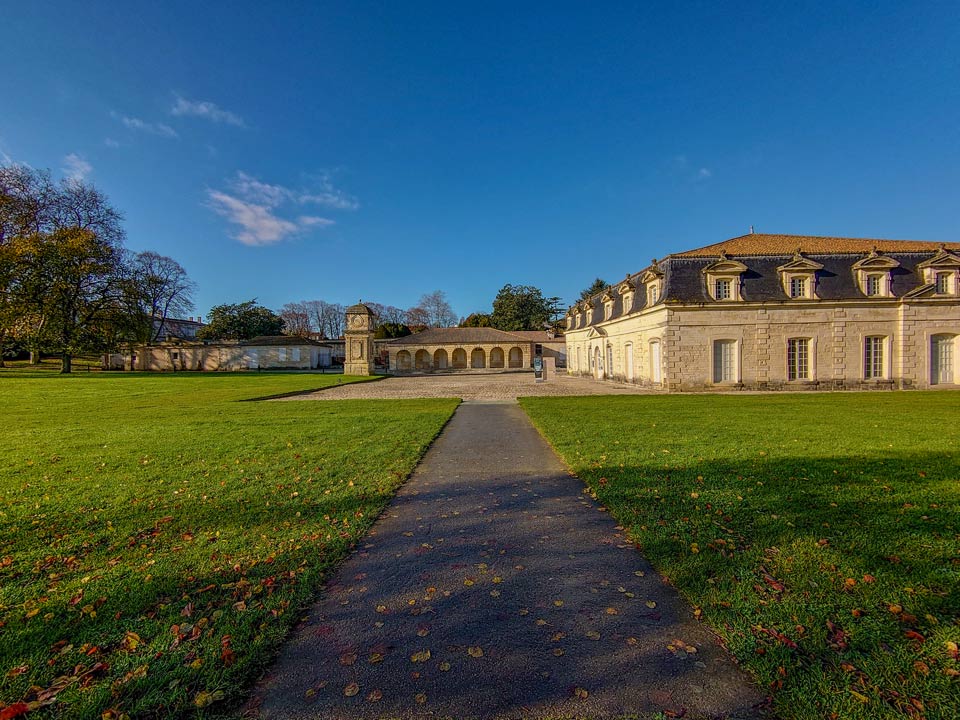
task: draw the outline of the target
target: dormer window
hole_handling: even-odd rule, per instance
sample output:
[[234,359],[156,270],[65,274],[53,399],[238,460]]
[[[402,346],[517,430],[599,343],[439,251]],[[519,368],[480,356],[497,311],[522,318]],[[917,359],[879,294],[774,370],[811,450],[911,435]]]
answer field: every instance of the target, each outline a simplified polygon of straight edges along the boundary
[[633,308],[635,285],[628,277],[623,282],[619,284],[617,291],[621,297],[622,307],[622,314],[625,315],[631,312]]
[[954,296],[958,294],[958,274],[960,274],[960,256],[941,247],[938,252],[930,259],[921,263],[916,267],[923,273],[923,277],[928,293],[931,289],[935,295],[949,295]]
[[741,276],[748,268],[742,263],[730,258],[722,251],[718,260],[705,267],[702,272],[705,276],[705,280],[708,293],[712,299],[721,302],[741,301],[740,292]]
[[640,280],[645,289],[646,305],[647,308],[651,307],[659,302],[663,293],[663,273],[658,268],[655,259],[652,265],[641,275]]
[[603,318],[605,321],[611,319],[613,314],[614,300],[613,294],[609,290],[602,295],[603,309]]
[[823,269],[823,265],[803,256],[798,249],[791,261],[777,268],[785,294],[792,299],[816,299],[815,289],[816,285],[816,273]]
[[891,297],[892,271],[901,266],[899,262],[878,252],[874,249],[869,255],[855,263],[853,267],[857,283],[861,291],[866,297]]

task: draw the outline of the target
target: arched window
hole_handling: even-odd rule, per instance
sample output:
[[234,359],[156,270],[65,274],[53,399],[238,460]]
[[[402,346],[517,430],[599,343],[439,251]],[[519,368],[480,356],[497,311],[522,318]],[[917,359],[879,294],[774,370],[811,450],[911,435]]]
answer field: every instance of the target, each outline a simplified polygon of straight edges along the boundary
[[471,353],[471,368],[476,369],[482,369],[486,367],[485,358],[485,351],[481,348],[475,348]]
[[397,370],[402,371],[410,371],[412,364],[411,356],[408,350],[400,350],[396,356],[396,360]]
[[510,368],[522,368],[523,364],[523,355],[520,347],[514,347],[509,350],[508,357],[508,363]]
[[625,346],[625,377],[628,382],[633,382],[634,378],[634,348],[633,343],[627,343]]
[[435,351],[434,356],[434,367],[438,369],[446,369],[448,366],[448,355],[446,350],[441,348]]
[[654,340],[650,342],[650,378],[652,383],[657,384],[662,384],[662,369],[661,344],[659,340]]
[[431,368],[430,355],[428,351],[424,349],[420,349],[416,351],[414,359],[414,365],[417,370],[428,370]]
[[467,359],[465,350],[462,348],[457,348],[453,351],[452,358],[452,364],[454,369],[465,369],[467,366]]
[[490,368],[504,368],[504,353],[503,349],[499,347],[495,347],[490,352]]

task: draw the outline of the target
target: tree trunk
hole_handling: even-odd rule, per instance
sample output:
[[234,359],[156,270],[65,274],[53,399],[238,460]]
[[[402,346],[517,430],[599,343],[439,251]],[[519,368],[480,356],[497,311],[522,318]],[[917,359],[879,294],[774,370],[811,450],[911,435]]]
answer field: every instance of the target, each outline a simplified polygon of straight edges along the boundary
[[72,355],[65,353],[62,354],[61,374],[68,374],[72,372]]
[[29,363],[31,365],[41,365],[41,353],[37,350],[30,350],[30,354]]

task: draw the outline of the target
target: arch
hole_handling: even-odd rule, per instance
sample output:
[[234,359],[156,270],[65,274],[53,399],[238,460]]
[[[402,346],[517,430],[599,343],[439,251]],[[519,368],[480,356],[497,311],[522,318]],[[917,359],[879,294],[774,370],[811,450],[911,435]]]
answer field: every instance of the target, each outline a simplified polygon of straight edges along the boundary
[[600,345],[594,347],[594,373],[595,379],[603,379],[603,360]]
[[396,369],[400,371],[409,371],[412,366],[411,354],[406,350],[399,350],[396,355]]
[[511,368],[523,368],[523,355],[521,347],[513,347],[509,349],[508,358],[508,366]]
[[634,347],[632,342],[628,342],[625,347],[625,375],[628,382],[634,382]]
[[606,349],[606,369],[605,378],[613,378],[614,374],[614,357],[612,344],[608,343]]
[[470,358],[470,367],[476,369],[482,369],[486,367],[486,356],[484,350],[481,348],[476,348],[472,350]]
[[452,354],[452,366],[456,369],[465,369],[467,366],[467,358],[465,350],[462,348],[456,348]]
[[504,368],[504,352],[502,348],[498,347],[494,347],[490,352],[490,368]]
[[414,367],[418,370],[427,370],[431,369],[431,360],[429,352],[423,348],[416,351],[414,358]]
[[442,348],[435,351],[433,358],[434,360],[434,367],[437,369],[446,369],[448,366],[448,355],[445,349]]

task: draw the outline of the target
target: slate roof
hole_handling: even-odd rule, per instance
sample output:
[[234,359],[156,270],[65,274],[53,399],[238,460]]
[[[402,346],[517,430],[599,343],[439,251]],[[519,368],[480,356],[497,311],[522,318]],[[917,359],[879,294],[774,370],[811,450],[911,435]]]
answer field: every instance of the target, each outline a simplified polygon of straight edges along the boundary
[[537,339],[524,337],[518,333],[507,332],[491,328],[455,328],[431,328],[415,334],[389,340],[385,343],[400,345],[434,345],[498,343],[515,345],[520,343],[539,342]]
[[[656,269],[663,273],[663,288],[657,303],[720,304],[709,295],[703,269],[720,259],[721,253],[746,265],[747,269],[741,276],[741,297],[744,302],[778,302],[802,304],[809,301],[788,299],[784,291],[777,268],[793,259],[799,248],[803,256],[824,265],[816,274],[816,296],[823,300],[866,299],[857,283],[853,265],[874,251],[899,262],[900,266],[891,271],[891,293],[897,299],[923,286],[917,265],[931,258],[942,248],[958,253],[960,243],[787,235],[753,233],[692,250],[672,254],[645,269],[610,285],[614,301],[611,320],[646,307],[647,300],[641,278],[647,270]],[[625,308],[617,288],[625,281],[631,281],[636,287],[631,306]],[[593,316],[603,317],[603,291],[585,301],[594,309]]]
[[275,336],[257,336],[248,340],[241,341],[237,344],[244,346],[268,346],[289,347],[299,345],[305,345],[322,347],[326,346],[325,343],[310,338],[288,335],[277,335]]

